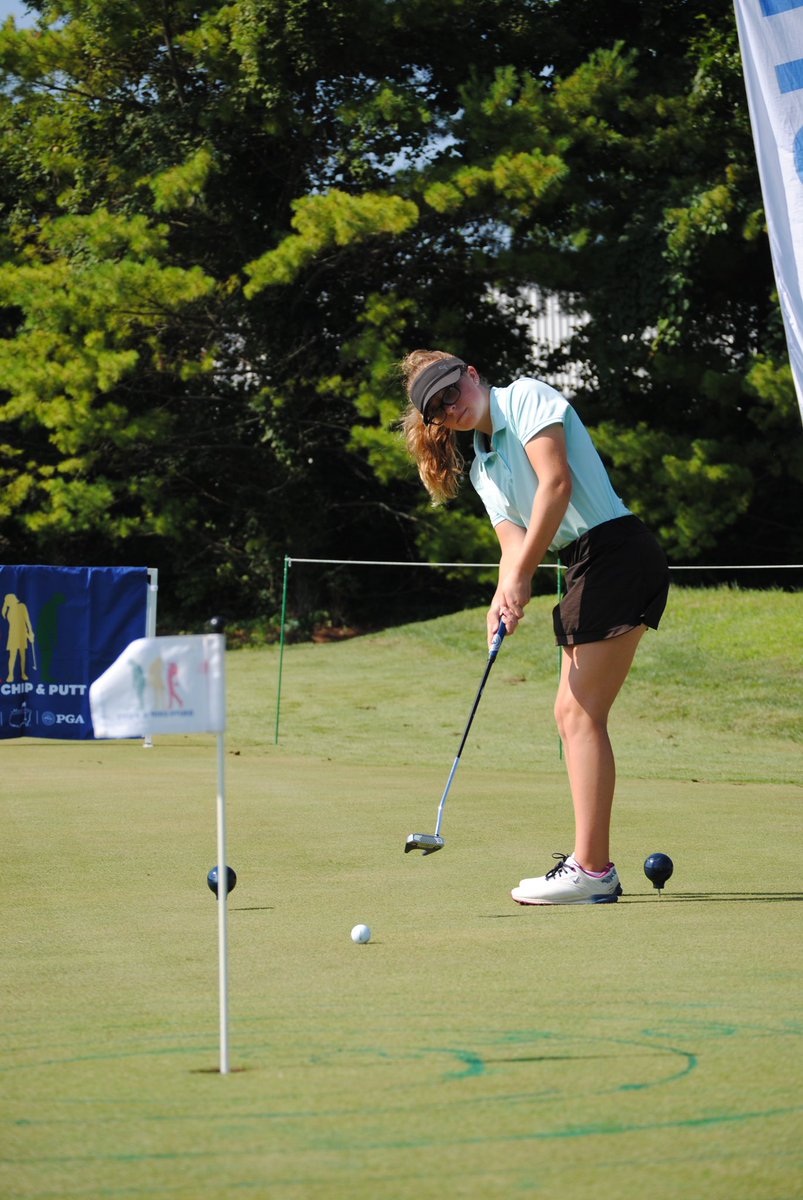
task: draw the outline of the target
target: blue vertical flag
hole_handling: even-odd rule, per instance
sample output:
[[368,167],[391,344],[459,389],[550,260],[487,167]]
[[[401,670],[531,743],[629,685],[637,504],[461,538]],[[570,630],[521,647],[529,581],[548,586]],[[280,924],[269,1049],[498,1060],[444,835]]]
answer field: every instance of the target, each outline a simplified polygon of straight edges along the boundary
[[91,682],[104,672],[130,642],[146,634],[148,571],[147,567],[86,567],[0,566],[0,738],[29,737],[84,739],[94,736],[88,695]]

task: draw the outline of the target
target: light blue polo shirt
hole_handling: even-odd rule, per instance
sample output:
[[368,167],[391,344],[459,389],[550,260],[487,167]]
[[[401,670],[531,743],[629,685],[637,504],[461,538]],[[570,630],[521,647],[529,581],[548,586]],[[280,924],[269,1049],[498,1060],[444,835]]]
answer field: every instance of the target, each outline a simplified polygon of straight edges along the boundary
[[613,489],[604,466],[587,431],[568,401],[557,391],[544,382],[533,378],[519,378],[507,388],[490,388],[490,408],[493,430],[490,447],[486,435],[475,430],[474,441],[475,457],[470,470],[471,481],[483,502],[493,525],[508,520],[524,528],[528,527],[539,480],[525,452],[525,444],[550,425],[563,424],[572,481],[572,497],[550,549],[558,550],[595,526],[631,513]]

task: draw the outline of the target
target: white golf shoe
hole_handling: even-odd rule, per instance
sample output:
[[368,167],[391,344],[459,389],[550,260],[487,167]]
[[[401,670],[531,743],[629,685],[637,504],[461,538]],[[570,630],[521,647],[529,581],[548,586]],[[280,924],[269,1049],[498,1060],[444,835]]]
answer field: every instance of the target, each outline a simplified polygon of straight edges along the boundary
[[559,853],[552,856],[560,861],[545,876],[522,879],[518,887],[512,890],[511,897],[521,905],[586,904],[615,903],[623,892],[615,866],[612,864],[603,876],[593,876],[584,871],[572,856]]

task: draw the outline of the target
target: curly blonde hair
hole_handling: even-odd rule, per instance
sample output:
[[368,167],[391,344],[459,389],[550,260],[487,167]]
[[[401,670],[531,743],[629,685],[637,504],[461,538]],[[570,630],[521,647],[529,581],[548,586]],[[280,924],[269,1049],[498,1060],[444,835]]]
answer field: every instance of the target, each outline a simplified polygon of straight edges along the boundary
[[[400,423],[409,453],[416,463],[419,475],[434,504],[440,504],[454,498],[458,492],[465,465],[454,431],[441,426],[425,425],[420,411],[409,401]],[[414,350],[401,361],[399,368],[404,379],[408,398],[415,378],[427,367],[440,359],[454,357],[447,352],[432,350]]]

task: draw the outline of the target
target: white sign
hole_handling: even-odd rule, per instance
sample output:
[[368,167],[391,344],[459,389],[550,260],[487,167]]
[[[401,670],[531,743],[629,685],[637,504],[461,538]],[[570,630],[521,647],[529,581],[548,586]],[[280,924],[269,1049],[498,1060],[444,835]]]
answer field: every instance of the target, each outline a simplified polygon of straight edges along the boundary
[[209,635],[143,638],[132,642],[118,658],[90,687],[90,705],[95,736],[99,738],[136,737],[159,733],[222,732],[225,728],[224,639],[222,635]]
[[734,0],[749,107],[768,228],[773,265],[784,322],[791,365],[800,408],[803,416],[803,0]]

